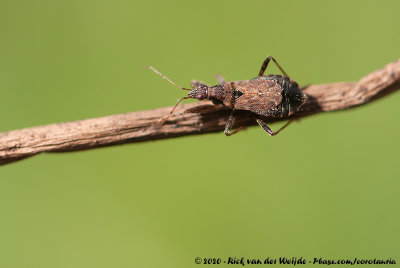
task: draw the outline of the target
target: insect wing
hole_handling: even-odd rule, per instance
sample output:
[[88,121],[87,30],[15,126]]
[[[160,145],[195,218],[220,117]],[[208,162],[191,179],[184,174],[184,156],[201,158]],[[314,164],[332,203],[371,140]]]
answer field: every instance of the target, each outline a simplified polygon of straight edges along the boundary
[[235,85],[235,91],[238,91],[243,94],[234,94],[238,96],[235,101],[235,109],[242,110],[248,110],[261,115],[267,116],[271,115],[275,111],[277,107],[282,101],[281,86],[273,81],[267,80],[247,80],[245,81],[238,81]]

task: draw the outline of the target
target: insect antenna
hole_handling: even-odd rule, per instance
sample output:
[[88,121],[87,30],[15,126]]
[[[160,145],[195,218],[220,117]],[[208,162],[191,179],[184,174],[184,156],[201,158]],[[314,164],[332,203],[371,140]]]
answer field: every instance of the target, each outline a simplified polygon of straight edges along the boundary
[[158,71],[153,67],[151,66],[146,66],[145,68],[152,70],[154,72],[159,75],[164,79],[168,81],[175,86],[183,90],[189,90],[189,91],[192,89],[188,89],[180,86],[175,83],[169,79],[169,78]]
[[[168,81],[175,86],[183,90],[187,90],[189,91],[192,89],[188,89],[180,86],[175,83],[169,79],[169,78],[158,71],[153,67],[151,66],[147,66],[144,68],[147,68],[151,70],[162,77],[164,79]],[[173,112],[176,108],[181,102],[182,100],[192,98],[190,97],[182,97],[173,108],[170,113],[171,115]]]

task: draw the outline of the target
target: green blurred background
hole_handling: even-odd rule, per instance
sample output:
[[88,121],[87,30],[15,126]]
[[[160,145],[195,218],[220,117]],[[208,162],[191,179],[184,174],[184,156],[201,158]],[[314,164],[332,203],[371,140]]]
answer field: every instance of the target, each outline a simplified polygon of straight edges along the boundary
[[[400,234],[399,132],[400,94],[396,93],[370,104],[353,110],[313,116],[292,125],[276,137],[270,137],[257,126],[228,138],[220,133],[133,144],[73,153],[45,154],[0,167],[0,267],[196,267],[194,257],[235,257],[262,258],[270,257],[339,258],[392,258],[400,262],[399,246]],[[292,78],[302,84],[354,81],[398,58],[400,43],[398,12],[400,1],[168,1],[25,1],[0,0],[0,132],[51,123],[89,118],[174,105],[184,93],[150,71],[140,69],[145,65],[152,65],[181,85],[188,87],[192,78],[215,84],[215,74],[220,73],[230,80],[241,80],[255,77],[266,55],[273,55]],[[269,71],[278,73],[275,65]]]

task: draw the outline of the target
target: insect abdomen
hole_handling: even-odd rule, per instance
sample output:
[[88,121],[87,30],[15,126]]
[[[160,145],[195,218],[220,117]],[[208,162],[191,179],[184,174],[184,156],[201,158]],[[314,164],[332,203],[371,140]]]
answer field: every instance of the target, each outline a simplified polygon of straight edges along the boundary
[[269,75],[265,76],[259,76],[253,80],[268,80],[272,81],[276,83],[281,87],[282,101],[277,107],[275,115],[278,117],[284,117],[289,116],[297,112],[301,106],[305,103],[306,97],[300,90],[297,83],[288,77],[279,75]]

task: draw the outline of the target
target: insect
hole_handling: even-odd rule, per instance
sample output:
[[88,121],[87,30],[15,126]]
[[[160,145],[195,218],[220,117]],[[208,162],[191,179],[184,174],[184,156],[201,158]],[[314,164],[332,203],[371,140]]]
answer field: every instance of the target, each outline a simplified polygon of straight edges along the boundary
[[[217,74],[218,85],[210,86],[202,82],[194,80],[191,82],[193,89],[184,88],[176,84],[152,67],[147,67],[177,87],[183,90],[188,90],[188,96],[181,98],[171,111],[171,115],[182,100],[190,98],[201,100],[209,99],[215,104],[220,104],[232,109],[226,124],[224,133],[228,136],[233,135],[243,128],[239,128],[232,131],[234,120],[234,112],[237,110],[246,110],[255,114],[255,118],[258,123],[269,135],[273,136],[277,134],[291,123],[293,119],[290,120],[276,132],[272,131],[264,121],[266,117],[271,117],[280,118],[290,116],[296,113],[307,100],[307,96],[300,90],[298,84],[289,77],[283,69],[273,57],[269,56],[263,61],[263,63],[257,77],[249,80],[235,81],[227,81],[221,76]],[[275,63],[283,75],[263,75],[271,59]]]

